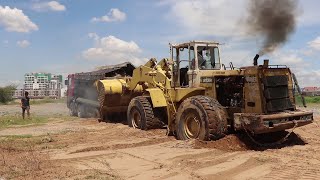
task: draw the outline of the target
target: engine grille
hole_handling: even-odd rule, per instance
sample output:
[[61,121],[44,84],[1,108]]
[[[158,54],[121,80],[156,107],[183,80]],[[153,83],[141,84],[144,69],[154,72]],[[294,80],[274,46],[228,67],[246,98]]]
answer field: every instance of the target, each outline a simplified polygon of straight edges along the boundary
[[267,76],[263,78],[264,88],[264,94],[266,101],[266,107],[268,112],[278,112],[286,110],[290,110],[294,108],[292,102],[291,102],[289,97],[288,82],[288,76],[282,75],[278,76]]

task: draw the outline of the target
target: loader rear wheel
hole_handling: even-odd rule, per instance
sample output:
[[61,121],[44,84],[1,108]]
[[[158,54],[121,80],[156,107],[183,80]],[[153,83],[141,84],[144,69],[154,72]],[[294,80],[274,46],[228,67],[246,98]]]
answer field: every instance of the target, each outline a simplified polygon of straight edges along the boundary
[[182,102],[178,109],[176,116],[177,123],[176,124],[176,133],[177,139],[182,140],[192,139],[209,140],[216,140],[224,137],[227,131],[227,116],[226,112],[223,107],[219,103],[219,102],[214,99],[204,96],[195,96],[189,98]]
[[162,121],[155,114],[150,99],[147,97],[141,96],[139,96],[132,99],[128,107],[127,116],[128,126],[144,130],[155,129],[160,128],[162,124]]

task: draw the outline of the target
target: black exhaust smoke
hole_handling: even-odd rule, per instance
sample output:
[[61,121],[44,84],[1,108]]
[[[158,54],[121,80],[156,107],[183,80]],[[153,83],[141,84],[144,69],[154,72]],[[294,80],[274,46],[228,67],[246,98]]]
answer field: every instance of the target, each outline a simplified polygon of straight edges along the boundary
[[256,66],[258,65],[258,60],[260,56],[259,54],[256,54],[253,60],[253,65]]
[[296,24],[296,16],[298,15],[297,6],[298,3],[297,0],[249,0],[249,8],[248,6],[249,15],[247,19],[247,26],[249,35],[257,37],[261,36],[264,38],[262,47],[260,49],[259,54],[264,55],[265,53],[269,53],[273,51],[288,40],[289,36],[294,32]]

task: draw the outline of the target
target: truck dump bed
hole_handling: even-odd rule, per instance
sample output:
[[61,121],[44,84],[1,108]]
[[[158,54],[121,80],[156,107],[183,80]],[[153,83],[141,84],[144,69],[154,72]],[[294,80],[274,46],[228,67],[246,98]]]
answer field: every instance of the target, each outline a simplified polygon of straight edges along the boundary
[[76,73],[75,75],[75,79],[90,80],[94,80],[103,79],[106,77],[111,77],[119,75],[122,76],[132,76],[133,71],[135,68],[135,66],[129,62],[124,62],[126,63],[116,64],[118,65],[103,66],[98,69],[99,70],[88,72]]
[[95,86],[95,82],[98,80],[102,80],[108,77],[118,77],[116,76],[125,77],[131,77],[135,66],[128,62],[117,64],[118,65],[105,66],[101,67],[94,71],[86,72],[71,74],[68,77],[68,88],[67,105],[70,110],[70,114],[81,117],[91,117],[92,114],[96,115],[100,105],[99,105],[97,88]]

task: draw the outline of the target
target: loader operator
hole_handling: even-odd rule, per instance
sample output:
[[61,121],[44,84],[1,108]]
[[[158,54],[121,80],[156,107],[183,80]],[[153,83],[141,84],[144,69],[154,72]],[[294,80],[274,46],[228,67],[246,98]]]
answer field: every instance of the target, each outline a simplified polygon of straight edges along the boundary
[[214,68],[214,64],[212,64],[211,59],[211,57],[208,51],[206,51],[204,56],[202,55],[203,51],[199,51],[198,54],[198,59],[199,69],[212,69]]
[[21,100],[22,116],[23,119],[25,119],[25,111],[27,111],[27,115],[29,120],[30,118],[30,98],[28,96],[29,93],[27,92],[25,92],[25,95]]

